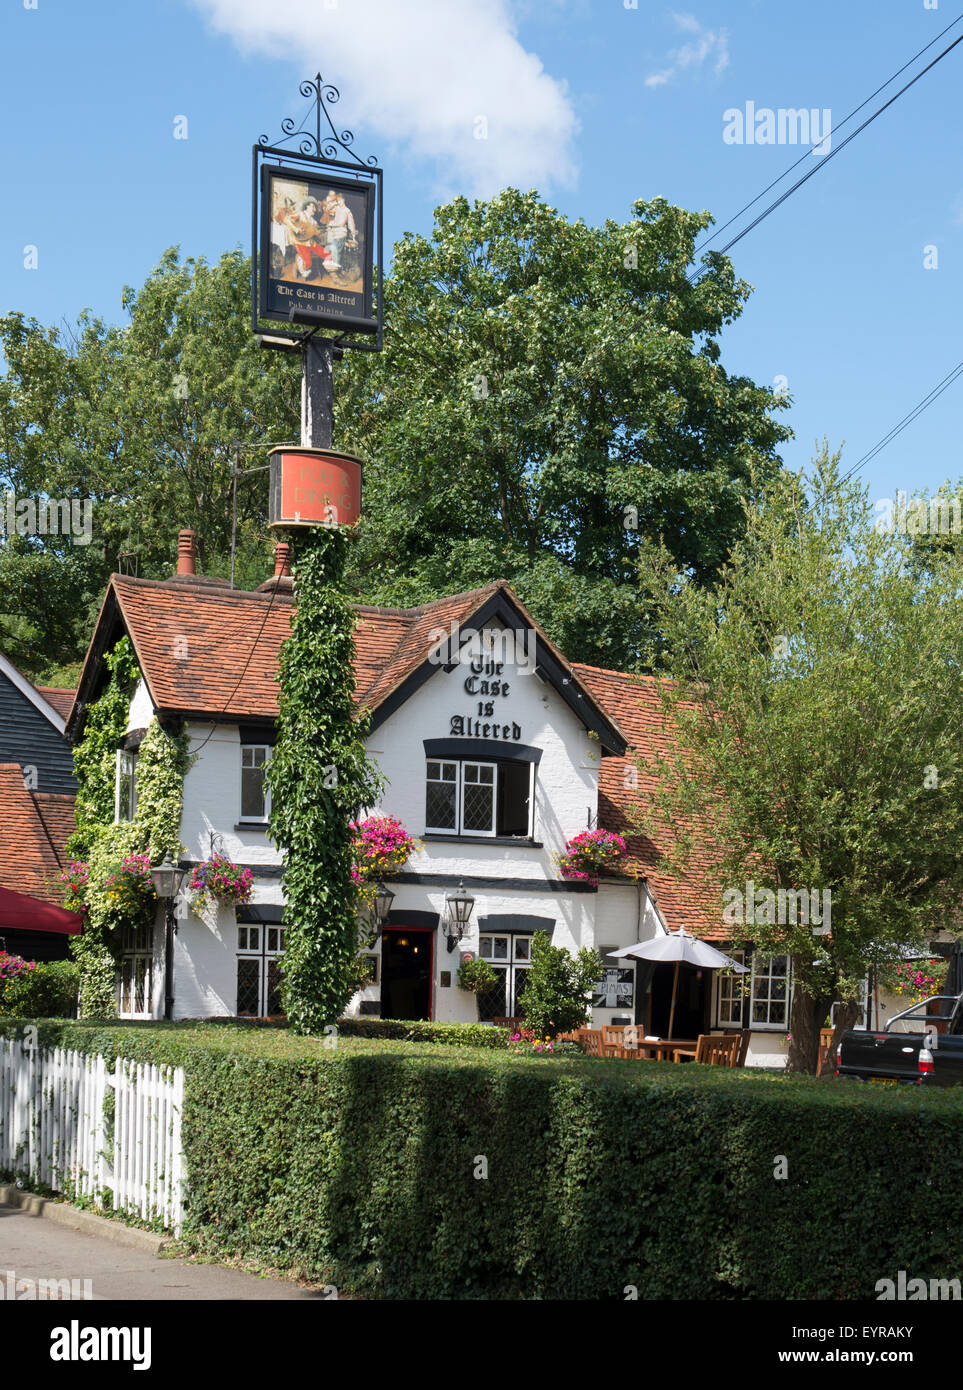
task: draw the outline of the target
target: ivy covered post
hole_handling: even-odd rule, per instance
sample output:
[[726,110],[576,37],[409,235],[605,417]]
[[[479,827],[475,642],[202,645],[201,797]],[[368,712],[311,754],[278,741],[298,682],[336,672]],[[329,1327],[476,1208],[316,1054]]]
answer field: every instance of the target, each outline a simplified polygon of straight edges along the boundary
[[350,532],[316,526],[296,534],[293,569],[297,606],[290,636],[281,649],[279,714],[276,747],[266,775],[271,792],[270,835],[283,854],[286,938],[282,965],[284,1006],[291,1029],[299,1034],[317,1033],[339,1016],[355,989],[354,963],[358,948],[357,893],[352,877],[352,821],[376,801],[382,785],[364,750],[365,723],[353,717],[354,615],[341,587]]

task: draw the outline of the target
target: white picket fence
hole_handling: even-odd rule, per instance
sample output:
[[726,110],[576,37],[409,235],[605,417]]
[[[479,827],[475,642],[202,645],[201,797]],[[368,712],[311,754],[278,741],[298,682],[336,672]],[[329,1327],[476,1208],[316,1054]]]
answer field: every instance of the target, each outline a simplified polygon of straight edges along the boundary
[[[59,1192],[69,1188],[103,1206],[103,1192],[112,1192],[112,1209],[151,1223],[160,1217],[164,1227],[179,1234],[182,1218],[183,1163],[181,1134],[184,1088],[184,1070],[117,1059],[110,1068],[103,1057],[63,1049],[43,1050],[16,1039],[0,1038],[0,1167]],[[105,1104],[112,1089],[114,1100],[112,1143]]]

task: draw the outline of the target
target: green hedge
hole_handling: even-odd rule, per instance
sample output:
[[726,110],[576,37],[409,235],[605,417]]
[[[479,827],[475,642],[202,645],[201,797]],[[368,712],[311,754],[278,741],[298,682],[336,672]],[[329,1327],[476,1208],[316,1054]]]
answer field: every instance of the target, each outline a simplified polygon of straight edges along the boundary
[[498,1049],[507,1048],[510,1036],[507,1028],[475,1023],[447,1023],[418,1021],[386,1020],[378,1018],[345,1018],[338,1019],[337,1025],[340,1036],[390,1039],[425,1042],[447,1045],[465,1045],[474,1047]]
[[[947,1197],[963,1188],[963,1092],[889,1088],[652,1062],[537,1059],[496,1051],[355,1038],[326,1051],[318,1039],[292,1039],[282,1031],[198,1027],[134,1028],[44,1023],[40,1041],[186,1063],[184,1131],[189,1188],[187,1234],[197,1249],[299,1268],[347,1291],[397,1298],[471,1298],[624,1299],[629,1285],[643,1298],[874,1299],[876,1281],[906,1270],[913,1277],[953,1278],[963,1274],[963,1233],[948,1213]],[[774,1177],[782,1155],[789,1167],[785,1181]],[[474,1176],[486,1158],[488,1178]]]
[[6,1015],[19,1018],[49,1017],[54,1018],[72,1018],[76,1015],[79,981],[79,967],[74,961],[63,960],[37,963],[32,971],[23,971],[19,976],[5,980],[0,988],[0,1006]]

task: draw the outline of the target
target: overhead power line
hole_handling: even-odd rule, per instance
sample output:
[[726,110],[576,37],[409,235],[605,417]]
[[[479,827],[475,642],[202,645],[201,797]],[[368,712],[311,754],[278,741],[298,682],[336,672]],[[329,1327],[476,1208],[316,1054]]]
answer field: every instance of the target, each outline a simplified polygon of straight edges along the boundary
[[864,455],[844,476],[842,482],[851,477],[866,463],[876,456],[914,421],[963,374],[963,361],[960,362],[925,397]]
[[[819,160],[818,164],[794,183],[755,218],[741,231],[721,248],[720,254],[726,253],[773,212],[806,182],[822,169],[865,129],[938,63],[963,41],[963,34],[949,45],[860,125],[837,146]],[[694,285],[701,276],[706,273],[706,267],[701,267],[691,281]]]
[[[840,130],[846,126],[853,117],[883,91],[926,52],[963,19],[963,12],[904,64],[835,126],[833,130]],[[715,240],[784,179],[795,169],[807,159],[812,157],[812,151],[808,149],[754,198],[713,232],[696,247],[693,254],[697,254]]]

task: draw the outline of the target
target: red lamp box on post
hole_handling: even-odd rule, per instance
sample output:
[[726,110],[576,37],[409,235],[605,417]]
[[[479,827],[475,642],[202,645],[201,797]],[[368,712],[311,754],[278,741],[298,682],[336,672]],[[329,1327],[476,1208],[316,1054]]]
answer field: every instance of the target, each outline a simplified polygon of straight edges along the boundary
[[361,515],[362,462],[354,456],[327,449],[282,447],[270,451],[269,523],[270,527],[344,527],[354,525]]

